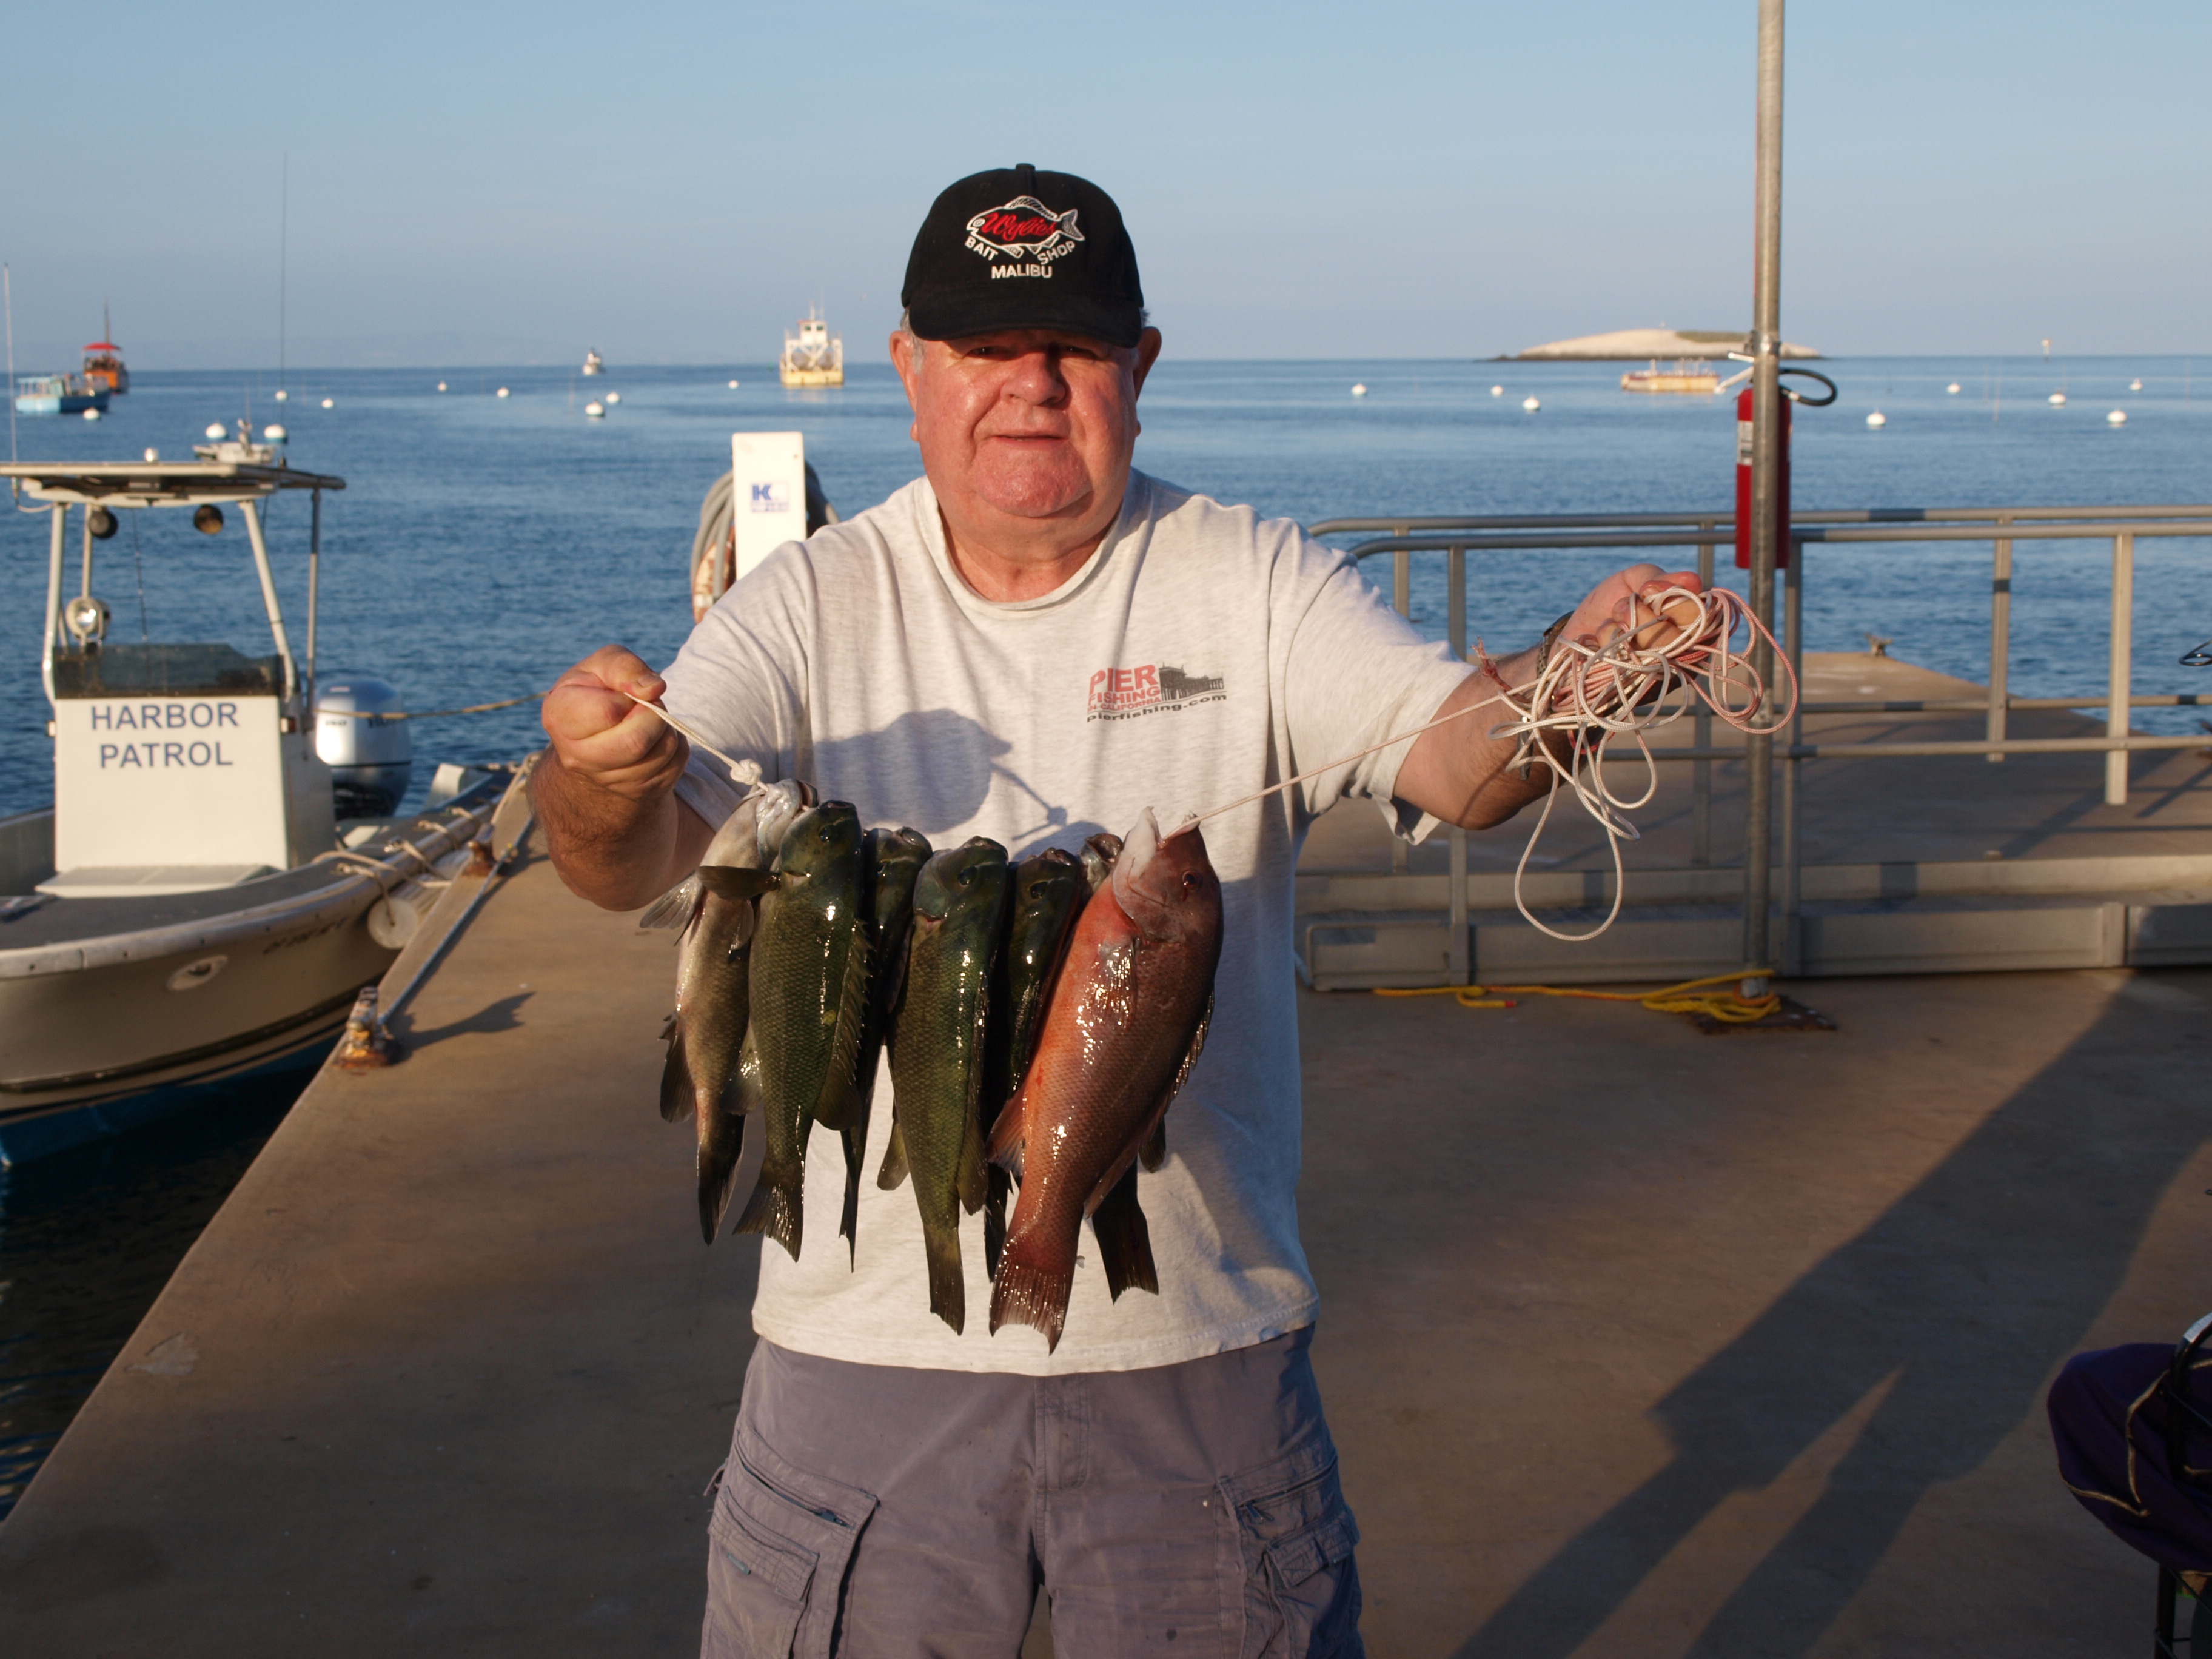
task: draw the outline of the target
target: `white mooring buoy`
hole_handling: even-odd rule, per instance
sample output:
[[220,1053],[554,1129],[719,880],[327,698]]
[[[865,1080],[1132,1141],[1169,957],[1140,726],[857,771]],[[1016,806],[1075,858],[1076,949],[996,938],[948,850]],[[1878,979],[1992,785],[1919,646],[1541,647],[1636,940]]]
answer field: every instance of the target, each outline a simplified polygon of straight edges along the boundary
[[1946,390],[1948,395],[1958,395],[1961,390],[1960,383],[1952,382],[1948,385]]
[[2114,426],[2124,425],[2129,418],[2124,410],[2114,409],[2108,413],[2106,418],[2108,424]]
[[1351,389],[1351,395],[1357,397],[1365,397],[1369,390],[1364,383],[1355,383]]
[[1887,425],[1886,415],[1878,410],[1869,413],[1866,417],[1866,426],[1874,428],[1880,428]]
[[1493,385],[1490,389],[1490,395],[1495,398],[1503,396],[1504,389],[1501,385]]
[[1533,412],[1539,410],[1541,407],[1540,400],[1537,397],[1532,394],[1522,400],[1522,406],[1524,410]]
[[603,418],[606,411],[603,404],[597,401],[592,401],[586,404],[585,412],[587,417],[592,419]]
[[2139,392],[2142,390],[2143,382],[2138,378],[2132,380],[2130,384],[2129,390],[2135,392]]
[[88,407],[82,411],[83,418],[88,421],[96,421],[100,419],[101,412],[99,409]]
[[726,382],[728,389],[738,389],[739,386],[739,381],[734,378]]
[[289,401],[289,393],[287,390],[280,388],[273,393],[273,400],[278,403],[283,403]]
[[227,428],[220,422],[212,422],[204,429],[204,436],[210,441],[220,441],[227,436]]
[[262,436],[264,442],[272,445],[283,445],[287,442],[289,434],[286,428],[280,423],[270,423],[264,427]]
[[147,447],[143,453],[143,461],[149,465],[157,464],[160,459],[160,451],[155,447]]
[[447,390],[447,383],[441,380],[437,385],[436,390],[444,394]]
[[2063,406],[2068,401],[2067,395],[2063,392],[2056,392],[2050,395],[2048,401],[2052,406]]
[[611,391],[605,395],[605,401],[607,405],[611,406],[619,404],[622,401],[621,395],[618,392]]
[[508,387],[502,386],[497,389],[495,395],[498,398],[506,399],[511,395]]
[[325,397],[321,402],[321,407],[325,410],[334,409],[334,398]]

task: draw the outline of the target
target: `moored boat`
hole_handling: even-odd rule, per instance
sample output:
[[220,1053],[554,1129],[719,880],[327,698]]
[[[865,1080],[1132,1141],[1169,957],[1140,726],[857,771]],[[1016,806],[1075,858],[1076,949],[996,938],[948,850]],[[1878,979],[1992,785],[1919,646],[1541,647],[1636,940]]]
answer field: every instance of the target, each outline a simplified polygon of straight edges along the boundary
[[842,337],[831,333],[817,309],[811,308],[808,317],[797,324],[798,334],[787,332],[780,362],[781,384],[787,387],[842,387],[844,379]]
[[603,360],[595,349],[592,349],[587,351],[580,372],[586,376],[597,376],[605,374]]
[[1662,369],[1655,358],[1646,369],[1625,372],[1620,379],[1621,390],[1632,392],[1668,394],[1711,395],[1719,390],[1720,378],[1717,369],[1707,364],[1679,359],[1669,368]]
[[103,388],[112,395],[128,393],[131,377],[123,360],[120,347],[112,343],[111,325],[105,303],[103,307],[103,339],[85,345],[80,378],[89,386]]
[[96,385],[82,375],[55,374],[20,377],[16,384],[15,403],[15,412],[25,415],[73,415],[90,411],[106,412],[112,392],[105,385]]
[[[339,825],[331,769],[316,751],[313,653],[295,653],[280,605],[259,507],[280,490],[309,491],[310,643],[322,496],[344,482],[267,461],[210,459],[187,463],[10,465],[0,471],[52,517],[41,670],[55,750],[55,804],[0,822],[0,1165],[40,1156],[185,1106],[213,1079],[319,1060],[359,988],[381,975],[482,836],[503,779],[449,769],[422,814]],[[251,655],[227,643],[108,641],[106,605],[90,592],[94,545],[114,534],[119,511],[185,507],[203,532],[222,533],[227,507],[243,520],[273,648]],[[84,591],[62,599],[71,512],[82,527]]]

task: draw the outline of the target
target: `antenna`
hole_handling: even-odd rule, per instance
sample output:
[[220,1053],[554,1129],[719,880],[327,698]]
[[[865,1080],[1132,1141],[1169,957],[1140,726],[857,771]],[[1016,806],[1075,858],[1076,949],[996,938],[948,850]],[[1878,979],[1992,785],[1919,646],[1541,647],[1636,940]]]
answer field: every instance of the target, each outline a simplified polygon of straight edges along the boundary
[[286,372],[289,223],[289,150],[283,155],[280,191],[280,344],[279,392],[286,391]]

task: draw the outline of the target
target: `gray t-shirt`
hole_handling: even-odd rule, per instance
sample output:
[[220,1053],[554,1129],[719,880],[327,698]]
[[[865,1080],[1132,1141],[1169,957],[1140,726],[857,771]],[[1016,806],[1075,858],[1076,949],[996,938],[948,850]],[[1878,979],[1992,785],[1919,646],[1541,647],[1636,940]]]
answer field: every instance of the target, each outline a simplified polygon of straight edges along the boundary
[[[715,605],[667,672],[666,705],[720,748],[856,805],[865,824],[917,828],[939,849],[987,835],[1018,857],[1105,830],[1124,835],[1149,805],[1166,827],[1422,723],[1469,671],[1395,614],[1346,557],[1298,529],[1133,474],[1118,524],[1080,572],[1048,596],[1009,604],[982,599],[951,568],[934,492],[920,479],[867,513],[779,550]],[[764,1247],[753,1322],[761,1336],[797,1351],[860,1363],[1034,1374],[1143,1368],[1234,1350],[1310,1323],[1318,1303],[1296,1223],[1302,1113],[1291,952],[1295,860],[1308,823],[1347,794],[1387,800],[1409,743],[1398,744],[1204,825],[1226,911],[1213,1018],[1203,1057],[1166,1118],[1167,1164],[1139,1178],[1161,1291],[1110,1298],[1087,1231],[1062,1340],[1054,1352],[1027,1326],[989,1333],[981,1216],[963,1222],[968,1328],[957,1337],[929,1310],[920,1218],[910,1188],[879,1191],[874,1182],[890,1127],[889,1066],[878,1076],[854,1266],[836,1229],[845,1176],[838,1136],[816,1134],[808,1157],[802,1258]],[[717,824],[738,799],[720,764],[696,751],[678,797]]]

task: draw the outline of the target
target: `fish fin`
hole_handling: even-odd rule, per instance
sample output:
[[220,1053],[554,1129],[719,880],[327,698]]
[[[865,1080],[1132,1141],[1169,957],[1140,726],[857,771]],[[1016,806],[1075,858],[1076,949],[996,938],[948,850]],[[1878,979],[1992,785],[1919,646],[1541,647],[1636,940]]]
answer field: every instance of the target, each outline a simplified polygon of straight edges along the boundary
[[702,885],[695,875],[677,884],[646,908],[638,919],[637,927],[641,931],[687,929],[697,914]]
[[1049,1352],[1055,1350],[1063,1329],[1074,1268],[1072,1254],[1063,1261],[1047,1260],[1035,1237],[1009,1238],[994,1285],[990,1312],[990,1328],[993,1334],[1009,1322],[1030,1325],[1046,1334]]
[[699,1212],[704,1242],[710,1246],[730,1206],[743,1150],[744,1119],[725,1112],[718,1105],[702,1108],[697,1164]]
[[865,1163],[866,1126],[865,1121],[842,1131],[847,1176],[839,1234],[848,1241],[848,1265],[857,1269],[857,1218],[862,1170]]
[[841,1130],[851,1124],[857,1109],[853,1085],[864,1030],[869,1015],[870,951],[865,936],[856,931],[851,938],[823,1091],[813,1111],[813,1121],[830,1129]]
[[894,1190],[907,1180],[909,1170],[908,1155],[900,1126],[895,1116],[884,1159],[878,1177],[878,1188],[887,1191]]
[[1003,1252],[1006,1231],[1006,1201],[1012,1183],[1009,1172],[994,1164],[987,1167],[987,1194],[984,1210],[984,1242],[988,1277],[995,1279]]
[[968,1070],[966,1105],[956,1189],[964,1210],[971,1215],[981,1207],[988,1193],[983,1154],[984,1132],[980,1118],[982,1069],[979,1060],[983,1054],[988,1013],[988,998],[978,998],[975,1020],[974,1043],[970,1052],[974,1059]]
[[781,878],[775,872],[754,867],[730,866],[702,866],[696,874],[704,889],[732,902],[754,899],[780,885]]
[[1137,1169],[1133,1163],[1095,1211],[1091,1219],[1112,1297],[1117,1301],[1123,1291],[1133,1286],[1158,1295],[1157,1271],[1150,1248],[1148,1228],[1139,1202]]
[[988,1138],[983,1152],[985,1161],[1009,1170],[1018,1179],[1022,1174],[1025,1139],[1021,1092],[1018,1091],[1001,1109]]
[[663,1032],[668,1042],[668,1050],[659,1087],[659,1113],[664,1121],[672,1123],[681,1121],[694,1112],[696,1091],[685,1052],[679,1015],[671,1014],[668,1029]]
[[1182,1061],[1157,1104],[1152,1128],[1141,1144],[1139,1157],[1146,1172],[1157,1172],[1164,1163],[1166,1153],[1164,1120],[1167,1109],[1187,1081],[1200,1058],[1207,1036],[1213,1010],[1213,1000],[1211,994],[1194,1029]]
[[925,1243],[930,1293],[930,1310],[942,1318],[957,1334],[964,1329],[964,1279],[957,1227],[939,1231],[925,1230]]
[[781,1243],[795,1261],[799,1256],[803,1219],[799,1169],[781,1170],[769,1164],[763,1166],[758,1184],[734,1229],[733,1233],[761,1233]]

